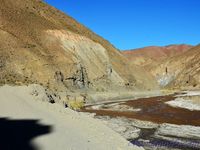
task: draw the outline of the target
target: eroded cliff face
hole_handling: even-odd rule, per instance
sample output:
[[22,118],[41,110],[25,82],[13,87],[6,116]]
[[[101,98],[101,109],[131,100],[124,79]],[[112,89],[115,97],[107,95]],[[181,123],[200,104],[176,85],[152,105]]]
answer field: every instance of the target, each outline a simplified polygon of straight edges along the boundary
[[[60,70],[63,70],[62,73],[64,77],[64,82],[67,87],[74,86],[80,88],[84,88],[84,87],[88,88],[94,86],[92,85],[97,85],[98,82],[103,82],[103,80],[109,82],[109,80],[112,84],[121,85],[121,86],[125,85],[126,80],[123,79],[112,66],[107,50],[100,44],[92,41],[92,40],[80,35],[73,33],[69,31],[61,30],[49,30],[45,31],[42,38],[45,39],[42,44],[48,49],[52,49],[52,47],[55,49],[61,49],[65,53],[66,57],[70,57],[73,61],[71,63],[65,66],[60,67]],[[60,62],[56,63],[60,65]]]
[[128,60],[114,47],[110,43],[80,24],[70,17],[50,6],[39,0],[1,0],[0,11],[0,77],[1,84],[24,84],[37,83],[55,90],[59,90],[94,89],[110,89],[119,87],[144,90],[157,88],[157,84],[153,79],[145,70],[130,64]]

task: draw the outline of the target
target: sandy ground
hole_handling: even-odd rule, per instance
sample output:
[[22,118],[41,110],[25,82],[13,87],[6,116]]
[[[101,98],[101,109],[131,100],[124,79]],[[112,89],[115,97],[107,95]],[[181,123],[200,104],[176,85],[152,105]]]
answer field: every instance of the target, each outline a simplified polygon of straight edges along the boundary
[[177,107],[187,109],[193,111],[200,111],[200,97],[198,101],[193,100],[189,99],[179,98],[174,99],[176,100],[169,101],[165,103],[173,107]]
[[39,149],[46,150],[94,150],[137,150],[144,149],[132,145],[118,134],[106,126],[102,124],[99,120],[95,119],[88,115],[82,113],[78,113],[73,111],[69,109],[64,109],[61,105],[57,104],[52,104],[42,101],[37,97],[30,94],[32,89],[31,85],[28,87],[24,86],[18,87],[13,87],[5,85],[6,86],[0,87],[0,118],[9,118],[10,120],[33,119],[39,120],[39,124],[43,125],[47,125],[52,127],[52,131],[49,133],[32,139],[31,142],[34,145]]
[[175,107],[187,109],[193,111],[200,111],[200,91],[185,91],[184,90],[185,94],[181,94],[176,96],[177,98],[174,100],[166,102],[166,104],[170,105],[171,107]]

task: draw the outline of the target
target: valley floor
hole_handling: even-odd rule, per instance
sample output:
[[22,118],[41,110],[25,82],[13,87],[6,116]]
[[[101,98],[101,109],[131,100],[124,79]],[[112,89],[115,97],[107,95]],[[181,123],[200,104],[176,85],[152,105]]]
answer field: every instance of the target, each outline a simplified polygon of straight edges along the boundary
[[136,99],[127,101],[120,101],[104,103],[93,105],[86,106],[82,111],[87,112],[95,113],[97,118],[101,120],[108,126],[123,136],[131,141],[138,146],[142,146],[146,149],[153,150],[164,150],[168,149],[173,150],[196,150],[200,149],[200,108],[200,91],[183,91],[183,92],[170,95],[153,97],[143,98]]
[[131,144],[121,136],[102,123],[101,121],[93,118],[89,114],[75,112],[69,109],[64,109],[61,105],[57,104],[52,104],[44,102],[37,98],[39,95],[33,96],[32,93],[32,87],[30,86],[13,87],[5,85],[6,86],[0,87],[0,133],[1,131],[0,139],[0,149],[9,150],[17,149],[24,150],[35,150],[39,149],[44,150],[89,150],[137,150],[144,149],[141,147],[135,146]]
[[137,150],[143,149],[150,150],[164,150],[168,149],[175,150],[198,150],[200,147],[200,110],[200,91],[187,91],[170,95],[164,96],[148,97],[144,95],[145,98],[136,98],[142,96],[140,92],[135,97],[136,99],[130,100],[105,101],[100,103],[87,105],[81,112],[76,112],[64,107],[58,103],[48,103],[48,98],[43,87],[38,85],[20,86],[10,86],[6,85],[0,88],[0,148],[6,150],[12,150],[16,149],[25,150],[62,150],[64,149],[71,150]]

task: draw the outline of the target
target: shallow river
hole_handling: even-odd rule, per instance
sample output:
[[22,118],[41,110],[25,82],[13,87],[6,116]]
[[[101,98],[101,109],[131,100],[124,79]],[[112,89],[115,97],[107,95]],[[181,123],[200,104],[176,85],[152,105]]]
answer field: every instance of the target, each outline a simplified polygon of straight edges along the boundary
[[[141,111],[120,111],[108,109],[100,109],[95,109],[94,110],[92,106],[88,106],[86,107],[81,111],[87,112],[96,113],[97,116],[123,117],[128,118],[132,118],[147,121],[149,121],[160,124],[163,123],[167,123],[179,125],[187,125],[200,126],[200,111],[192,111],[185,109],[172,107],[166,104],[165,102],[175,99],[175,95],[169,95],[167,96],[162,96],[146,98],[142,98],[135,100],[130,100],[122,103],[116,102],[104,104],[104,106],[112,104],[125,105],[129,107],[131,107],[135,109],[139,109]],[[200,149],[199,144],[200,146],[200,141],[198,140],[178,138],[178,140],[184,141],[185,142],[170,141],[156,138],[153,136],[155,131],[155,129],[141,129],[141,132],[139,138],[132,140],[131,142],[136,145],[143,146],[147,149],[151,149],[152,146],[157,147],[161,147],[165,149],[174,149],[195,150]]]

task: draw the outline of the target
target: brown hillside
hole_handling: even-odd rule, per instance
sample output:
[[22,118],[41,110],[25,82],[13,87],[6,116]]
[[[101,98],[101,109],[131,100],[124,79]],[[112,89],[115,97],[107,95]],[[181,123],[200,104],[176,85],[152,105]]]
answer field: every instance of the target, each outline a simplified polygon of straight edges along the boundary
[[[170,58],[160,63],[162,64],[155,66],[152,67],[151,71],[157,78],[160,82],[164,82],[167,87],[170,88],[186,88],[184,89],[199,88],[200,86],[200,47],[199,45],[195,47],[194,47],[188,51],[185,52],[178,56]],[[167,71],[166,73],[166,69],[167,67]]]
[[183,44],[181,45],[171,45],[162,47],[156,46],[152,46],[138,49],[122,51],[122,52],[133,64],[145,66],[146,65],[158,62],[170,57],[176,56],[181,54],[185,52],[191,48],[193,47],[191,45],[187,45]]
[[128,86],[137,89],[148,89],[156,87],[156,84],[148,73],[134,65],[130,65],[125,57],[114,47],[110,43],[94,33],[70,17],[39,0],[0,0],[1,3],[0,8],[0,82],[3,84],[7,83],[12,84],[20,84],[39,83],[51,88],[62,89],[86,88],[90,87],[95,89],[100,87],[103,88],[109,88],[118,86],[123,87]]

